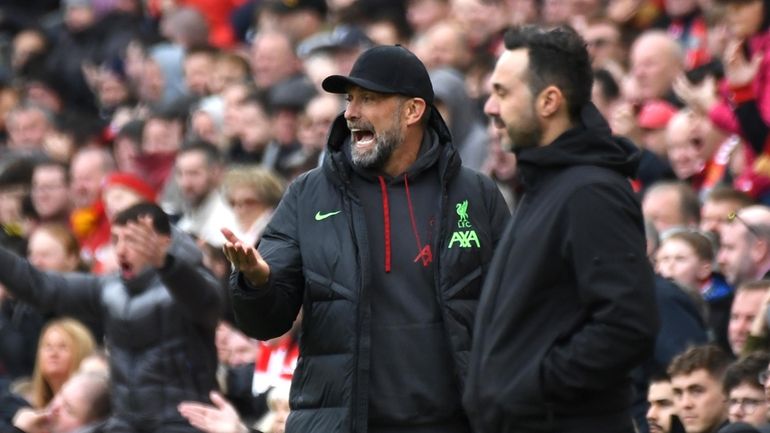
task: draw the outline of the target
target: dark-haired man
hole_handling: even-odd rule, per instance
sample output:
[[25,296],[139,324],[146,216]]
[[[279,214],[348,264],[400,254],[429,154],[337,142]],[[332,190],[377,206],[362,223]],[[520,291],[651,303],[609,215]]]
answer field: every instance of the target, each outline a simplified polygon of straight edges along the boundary
[[67,191],[69,184],[68,170],[66,166],[56,161],[45,161],[35,165],[32,175],[30,197],[32,205],[37,215],[38,221],[42,223],[60,223],[65,224],[69,223],[70,201]]
[[4,248],[0,248],[0,283],[18,298],[43,310],[84,319],[97,320],[104,324],[107,350],[110,354],[114,411],[105,430],[118,432],[197,432],[176,411],[177,404],[185,400],[208,401],[208,393],[215,387],[216,355],[214,332],[221,313],[222,302],[217,281],[202,267],[200,254],[189,237],[180,233],[172,236],[169,218],[157,205],[140,202],[117,214],[112,221],[111,238],[120,266],[120,273],[98,277],[87,274],[65,274],[53,272],[42,272]]
[[179,228],[212,245],[221,246],[225,240],[219,230],[221,226],[234,226],[236,222],[233,210],[226,201],[220,190],[224,168],[221,153],[214,145],[205,141],[194,141],[182,147],[176,157],[175,170],[175,178],[183,197],[184,203],[182,215],[178,223]]
[[723,384],[724,393],[727,397],[728,418],[731,423],[743,422],[758,427],[768,427],[768,404],[765,394],[764,384],[760,380],[760,374],[766,371],[770,359],[770,355],[765,352],[754,352],[729,365],[724,375]]
[[209,46],[192,47],[186,51],[184,59],[183,68],[185,81],[189,93],[196,98],[202,98],[211,94],[211,85],[215,71],[215,66],[217,58],[220,52],[217,48]]
[[649,407],[646,414],[646,420],[650,433],[682,433],[684,430],[676,414],[676,409],[674,403],[674,396],[672,386],[670,379],[666,374],[659,376],[653,376],[650,380],[647,396]]
[[692,347],[673,359],[668,368],[668,373],[671,378],[674,395],[674,400],[678,415],[687,433],[716,433],[721,427],[727,423],[727,401],[723,392],[722,383],[725,371],[730,363],[730,356],[716,345],[704,345]]
[[469,433],[471,429],[461,404],[472,326],[482,280],[509,213],[504,201],[492,180],[462,166],[448,129],[434,105],[434,91],[425,67],[414,54],[399,46],[379,46],[366,51],[358,58],[349,76],[331,76],[322,82],[327,92],[347,94],[347,110],[333,122],[323,165],[299,177],[289,188],[259,242],[259,251],[228,234],[225,252],[235,267],[233,304],[238,325],[249,335],[261,339],[274,338],[289,330],[302,306],[303,314],[300,360],[294,373],[291,400],[292,411],[286,423],[286,433],[382,432]]
[[465,403],[478,433],[534,431],[582,432],[591,431],[633,432],[630,412],[631,394],[629,372],[651,353],[658,326],[652,270],[646,256],[641,208],[627,178],[636,172],[639,154],[632,142],[612,138],[608,124],[590,101],[592,73],[584,42],[570,27],[551,29],[523,28],[505,35],[506,50],[499,58],[491,79],[493,91],[484,108],[497,127],[506,130],[518,159],[519,182],[522,190],[514,220],[499,245],[485,280],[475,326]]

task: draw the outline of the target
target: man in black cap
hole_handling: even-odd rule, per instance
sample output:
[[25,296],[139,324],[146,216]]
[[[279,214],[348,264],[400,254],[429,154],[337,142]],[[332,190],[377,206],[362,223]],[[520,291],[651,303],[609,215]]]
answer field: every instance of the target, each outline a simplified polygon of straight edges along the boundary
[[235,238],[229,230],[223,230],[229,241],[223,249],[235,268],[232,281],[234,308],[239,327],[252,337],[269,340],[289,330],[301,307],[303,316],[300,358],[293,379],[286,433],[377,432],[471,432],[461,401],[475,311],[483,276],[509,214],[501,195],[489,178],[462,167],[447,128],[433,104],[434,94],[425,66],[410,52],[399,46],[380,46],[365,51],[356,61],[349,76],[331,76],[323,81],[324,90],[347,95],[347,107],[332,125],[323,166],[299,177],[289,188],[260,241],[259,251]]
[[258,27],[262,29],[269,28],[280,29],[290,35],[293,40],[299,42],[323,30],[328,8],[325,0],[267,0],[260,3],[260,8]]

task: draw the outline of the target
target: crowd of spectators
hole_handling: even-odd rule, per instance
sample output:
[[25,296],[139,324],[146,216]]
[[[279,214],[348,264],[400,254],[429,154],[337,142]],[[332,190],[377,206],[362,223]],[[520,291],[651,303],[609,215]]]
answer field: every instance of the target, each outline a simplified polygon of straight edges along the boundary
[[[422,60],[430,72],[439,111],[448,124],[464,164],[495,179],[512,209],[516,203],[516,163],[505,134],[491,126],[481,110],[489,92],[487,80],[502,49],[502,35],[510,26],[570,24],[584,37],[594,66],[593,100],[616,134],[631,138],[643,153],[635,184],[647,223],[648,255],[658,275],[655,289],[663,322],[654,357],[637,370],[637,425],[641,431],[672,431],[659,412],[669,399],[686,432],[711,432],[728,420],[767,425],[768,403],[755,376],[768,368],[770,272],[770,0],[100,0],[31,0],[2,3],[0,14],[0,243],[43,271],[105,275],[124,270],[111,242],[111,218],[137,202],[155,202],[173,219],[172,233],[185,232],[196,240],[204,264],[221,284],[226,304],[216,331],[218,392],[212,400],[222,408],[234,408],[246,424],[259,421],[265,431],[281,431],[286,413],[265,415],[279,403],[269,398],[273,388],[284,394],[298,356],[299,320],[286,336],[267,342],[253,341],[235,329],[226,294],[229,265],[221,250],[224,226],[249,243],[257,242],[290,181],[321,162],[329,128],[345,107],[344,99],[321,90],[321,81],[331,74],[346,74],[361,51],[379,44],[404,44]],[[71,431],[103,422],[110,410],[107,388],[109,368],[83,368],[90,357],[105,360],[103,322],[86,318],[81,322],[22,302],[0,287],[0,431]],[[692,397],[686,378],[712,385],[721,405],[707,406],[709,425],[696,426],[684,402]],[[60,394],[80,390],[91,408],[73,428],[52,414],[61,412]]]

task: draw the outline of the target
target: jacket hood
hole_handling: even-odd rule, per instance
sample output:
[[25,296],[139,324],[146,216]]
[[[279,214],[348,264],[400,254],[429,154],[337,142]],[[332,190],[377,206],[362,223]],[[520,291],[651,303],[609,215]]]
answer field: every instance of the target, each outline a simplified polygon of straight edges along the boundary
[[613,137],[609,125],[593,104],[589,103],[582,109],[580,124],[568,130],[547,146],[520,149],[516,152],[520,168],[524,171],[549,168],[555,168],[582,165],[593,165],[613,170],[627,177],[635,177],[641,155],[641,151],[628,139],[621,137]]

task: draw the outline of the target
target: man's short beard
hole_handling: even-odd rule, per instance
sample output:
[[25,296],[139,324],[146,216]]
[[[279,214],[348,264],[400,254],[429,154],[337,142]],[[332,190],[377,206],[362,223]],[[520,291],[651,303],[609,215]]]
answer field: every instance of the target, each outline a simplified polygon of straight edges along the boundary
[[[395,150],[405,139],[405,134],[402,129],[402,122],[400,118],[401,111],[403,106],[403,101],[395,111],[392,124],[390,128],[381,132],[376,134],[374,148],[360,153],[351,139],[351,155],[352,163],[358,167],[370,169],[382,169]],[[370,125],[366,126],[371,129],[373,134],[376,133]]]
[[535,120],[527,130],[514,130],[509,125],[507,128],[507,133],[511,141],[511,148],[515,150],[533,147],[537,147],[541,142],[543,135],[542,125],[541,127]]
[[367,152],[360,152],[353,146],[351,151],[352,159],[352,163],[357,166],[363,168],[378,169],[383,167],[398,146],[405,139],[399,128],[394,128],[377,135],[374,148]]
[[535,114],[535,104],[533,100],[531,107],[531,111],[527,114],[527,118],[519,122],[520,127],[516,128],[510,125],[506,125],[506,131],[508,136],[511,141],[511,146],[512,150],[518,150],[532,147],[536,147],[540,145],[543,135],[543,127],[539,122]]

